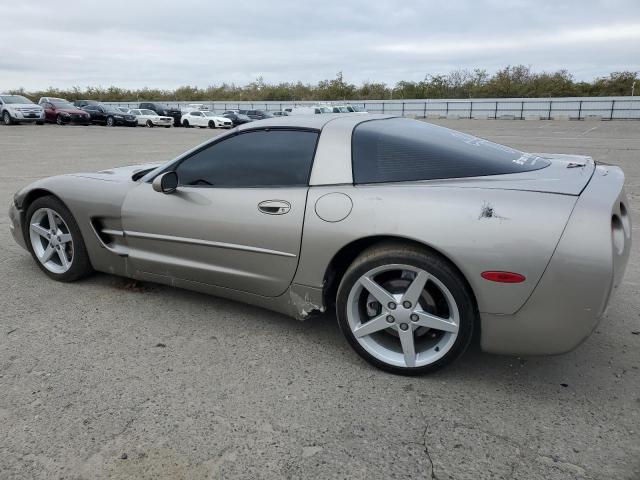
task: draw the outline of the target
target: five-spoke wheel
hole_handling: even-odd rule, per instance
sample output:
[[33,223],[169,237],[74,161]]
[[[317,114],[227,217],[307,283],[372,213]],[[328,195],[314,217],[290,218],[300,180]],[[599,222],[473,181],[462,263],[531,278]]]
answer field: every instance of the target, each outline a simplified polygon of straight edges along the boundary
[[72,236],[68,226],[59,214],[50,208],[40,208],[34,212],[31,218],[29,226],[30,241],[37,258],[42,265],[48,270],[54,273],[60,274],[69,270],[73,262],[74,250]]
[[467,346],[471,337],[475,313],[473,300],[458,272],[443,258],[429,251],[390,246],[386,248],[374,248],[362,254],[347,271],[341,283],[338,293],[337,309],[340,326],[350,343],[361,356],[377,366],[396,373],[422,373],[440,367],[456,358]]
[[29,239],[30,250],[38,265],[48,276],[57,280],[66,281],[72,281],[84,276],[92,271],[85,245],[77,223],[67,208],[58,198],[51,196],[45,196],[37,199],[32,203],[27,210],[25,230],[25,237]]

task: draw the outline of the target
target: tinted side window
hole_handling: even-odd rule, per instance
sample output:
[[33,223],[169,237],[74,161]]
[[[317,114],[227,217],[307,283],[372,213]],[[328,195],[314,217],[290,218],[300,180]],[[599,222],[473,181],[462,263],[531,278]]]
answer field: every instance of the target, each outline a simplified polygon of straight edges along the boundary
[[318,136],[317,132],[289,130],[272,130],[242,133],[226,139],[202,150],[180,163],[176,170],[181,185],[232,187],[297,186],[307,185]]
[[419,121],[397,118],[392,119],[368,121],[360,124],[354,129],[352,144],[353,170],[355,183],[372,183],[442,179],[517,173],[541,169],[551,164],[548,160],[460,132]]

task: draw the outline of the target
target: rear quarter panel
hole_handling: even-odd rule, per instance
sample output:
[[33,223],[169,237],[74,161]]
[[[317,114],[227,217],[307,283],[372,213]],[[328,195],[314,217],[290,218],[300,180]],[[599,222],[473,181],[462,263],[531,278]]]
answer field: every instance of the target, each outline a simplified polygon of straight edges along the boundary
[[[515,312],[523,305],[532,292],[548,264],[578,197],[567,195],[523,191],[435,186],[386,184],[361,186],[323,186],[310,188],[306,210],[300,262],[294,283],[321,288],[327,267],[332,259],[341,248],[356,240],[367,237],[386,236],[410,239],[424,244],[443,254],[456,265],[466,278],[474,292],[481,312],[506,314]],[[342,221],[326,222],[317,215],[315,205],[319,198],[331,192],[344,193],[352,199],[353,207],[349,215]],[[481,273],[487,270],[510,271],[526,276],[526,281],[519,284],[502,284],[481,279]]]

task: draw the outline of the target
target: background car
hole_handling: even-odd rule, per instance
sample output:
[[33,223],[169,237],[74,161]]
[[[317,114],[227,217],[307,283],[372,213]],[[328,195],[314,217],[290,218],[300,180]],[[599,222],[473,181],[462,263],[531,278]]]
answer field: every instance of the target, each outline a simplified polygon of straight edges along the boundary
[[349,104],[345,106],[347,110],[351,113],[357,113],[364,114],[368,113],[364,108],[356,105],[349,105]]
[[47,122],[56,123],[59,125],[64,125],[69,123],[73,123],[85,125],[91,125],[91,119],[89,114],[66,100],[61,98],[49,97],[41,97],[38,104],[43,107],[45,112],[45,119]]
[[173,123],[173,118],[166,116],[160,116],[153,111],[148,109],[132,109],[127,111],[128,113],[135,116],[137,120],[139,126],[145,126],[150,128],[156,126],[162,126],[166,128],[170,128]]
[[44,109],[27,98],[20,95],[0,94],[0,116],[5,125],[10,125],[25,122],[35,123],[39,125],[44,124],[45,118]]
[[138,124],[136,117],[133,115],[125,113],[114,107],[102,104],[92,104],[90,105],[85,105],[82,109],[90,115],[92,123],[104,125],[111,127],[118,125],[136,127]]
[[247,110],[247,111],[246,115],[250,118],[254,120],[259,120],[263,119],[272,118],[273,116],[271,113],[263,110]]
[[275,117],[284,116],[288,116],[289,114],[289,112],[283,110],[281,111],[272,111],[268,113],[270,113]]
[[180,109],[175,107],[171,107],[165,104],[153,102],[141,102],[138,107],[140,109],[146,109],[151,110],[155,112],[161,116],[168,116],[173,118],[173,126],[181,126],[181,121],[182,113]]
[[195,110],[183,114],[181,124],[187,128],[193,127],[210,128],[233,128],[233,122],[228,118],[210,111],[205,111]]
[[205,111],[209,111],[211,110],[209,106],[205,104],[199,103],[192,103],[181,109],[182,113],[187,113],[194,110]]
[[74,281],[96,270],[229,297],[303,319],[335,308],[340,330],[357,353],[373,365],[400,374],[422,374],[441,368],[461,356],[477,332],[483,351],[516,355],[559,354],[573,349],[592,333],[622,280],[631,249],[633,231],[622,170],[579,155],[532,154],[421,121],[378,115],[316,115],[271,119],[240,126],[235,135],[221,135],[162,165],[137,165],[82,175],[63,175],[40,179],[16,193],[9,211],[10,228],[17,243],[29,251],[39,268],[53,280]]
[[94,100],[75,100],[74,102],[73,100],[73,105],[79,108],[81,108],[88,105],[99,105],[101,102]]
[[302,106],[300,107],[295,107],[284,109],[291,115],[309,115],[320,114],[325,113],[321,107],[315,106]]
[[344,106],[335,105],[331,107],[332,113],[352,113],[346,108],[348,107]]
[[234,126],[240,125],[246,123],[254,121],[246,115],[242,114],[237,111],[228,110],[228,111],[223,112],[222,116],[223,116],[231,120]]

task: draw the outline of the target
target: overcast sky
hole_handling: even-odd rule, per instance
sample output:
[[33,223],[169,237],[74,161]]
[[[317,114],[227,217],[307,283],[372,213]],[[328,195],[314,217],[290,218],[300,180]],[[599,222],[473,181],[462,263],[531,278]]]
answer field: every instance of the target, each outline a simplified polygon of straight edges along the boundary
[[29,90],[47,87],[94,86],[149,87],[174,88],[181,85],[205,86],[229,81],[244,85],[262,76],[266,82],[290,81],[317,82],[343,71],[345,79],[356,84],[368,80],[392,84],[400,80],[422,80],[426,74],[446,73],[457,68],[484,68],[490,72],[509,64],[525,64],[537,71],[565,68],[584,80],[621,70],[640,70],[640,0],[552,0],[445,0],[441,1],[383,0],[323,0],[315,3],[303,0],[153,0],[4,0],[0,24],[0,90],[23,87]]

